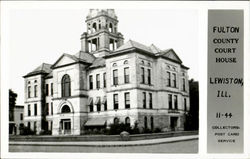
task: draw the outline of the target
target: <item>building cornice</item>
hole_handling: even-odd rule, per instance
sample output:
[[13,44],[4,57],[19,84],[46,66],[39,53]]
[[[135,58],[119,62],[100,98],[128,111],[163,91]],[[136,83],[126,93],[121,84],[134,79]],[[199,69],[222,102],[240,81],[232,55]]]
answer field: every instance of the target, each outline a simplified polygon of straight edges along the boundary
[[75,62],[71,63],[58,66],[52,66],[51,69],[55,69],[64,67],[73,65],[78,64],[85,64],[89,65],[91,64],[86,62],[80,61]]
[[75,98],[88,98],[88,95],[81,94],[81,95],[70,96],[68,97],[63,97],[53,98],[50,100],[65,100]]
[[117,22],[120,22],[118,20],[114,18],[104,14],[99,14],[99,15],[89,18],[88,16],[86,20],[85,19],[86,24],[87,22],[92,20],[95,19],[99,18],[100,17],[104,17],[109,18]]
[[40,72],[36,72],[38,73],[33,73],[29,75],[29,74],[22,77],[25,78],[38,75],[48,75],[50,73]]
[[184,92],[177,90],[176,91],[163,89],[146,88],[138,87],[132,87],[130,88],[124,88],[116,90],[107,91],[106,93],[109,93],[123,91],[127,91],[135,89],[147,91],[156,92],[168,92],[178,94],[180,94],[184,96],[188,97],[190,96],[185,94],[188,92]]
[[163,56],[157,56],[153,53],[137,48],[133,47],[130,48],[118,51],[114,51],[112,54],[112,52],[109,54],[103,57],[104,58],[106,59],[122,55],[130,53],[138,53],[142,55],[146,55],[151,57],[155,59],[160,58],[166,59],[175,63],[180,64],[181,64],[181,66],[186,69],[190,69],[189,68],[183,65],[182,64],[181,62],[177,61],[167,57]]
[[[41,102],[43,100],[40,99],[38,100],[26,101],[23,103],[27,104],[37,102]],[[29,97],[28,99],[30,99]]]

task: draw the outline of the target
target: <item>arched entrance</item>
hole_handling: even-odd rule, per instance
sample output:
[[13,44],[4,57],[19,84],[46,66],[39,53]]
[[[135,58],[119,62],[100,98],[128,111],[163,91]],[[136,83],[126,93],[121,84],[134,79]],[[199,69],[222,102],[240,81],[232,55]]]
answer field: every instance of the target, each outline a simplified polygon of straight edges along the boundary
[[71,128],[72,130],[71,126],[72,128],[71,119],[69,118],[67,118],[67,114],[71,113],[71,110],[69,106],[68,105],[64,105],[61,109],[61,114],[65,115],[64,116],[64,118],[60,120],[60,134],[71,134]]

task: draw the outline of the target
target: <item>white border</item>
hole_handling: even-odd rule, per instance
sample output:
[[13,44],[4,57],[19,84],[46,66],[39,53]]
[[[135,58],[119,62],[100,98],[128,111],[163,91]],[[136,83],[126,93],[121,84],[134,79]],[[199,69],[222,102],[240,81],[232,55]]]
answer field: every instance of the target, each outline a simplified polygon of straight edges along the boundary
[[[142,158],[206,158],[249,158],[249,151],[250,145],[249,138],[250,127],[248,122],[249,118],[247,115],[250,114],[250,109],[246,106],[250,103],[249,98],[250,94],[249,87],[250,76],[247,68],[250,68],[249,57],[249,34],[249,2],[206,2],[196,2],[192,1],[186,2],[185,1],[179,2],[167,2],[163,1],[151,2],[147,1],[133,2],[116,2],[112,1],[108,2],[96,2],[98,1],[90,2],[85,2],[73,1],[75,2],[63,1],[52,2],[44,1],[40,2],[36,1],[2,1],[1,4],[1,54],[1,100],[1,131],[1,152],[2,158],[106,158],[106,157],[111,159],[116,158],[133,158],[137,159]],[[199,74],[200,98],[200,124],[199,154],[136,154],[138,153],[130,154],[118,154],[104,153],[106,154],[98,153],[45,153],[21,153],[8,153],[8,132],[3,130],[8,130],[8,114],[5,112],[8,112],[8,71],[8,61],[3,59],[8,59],[8,55],[7,53],[9,49],[7,44],[9,40],[5,33],[8,31],[8,18],[9,10],[14,9],[21,9],[71,9],[94,8],[109,8],[122,9],[126,8],[137,9],[194,9],[199,10],[199,67],[200,65]],[[244,87],[244,93],[245,112],[244,116],[245,150],[243,154],[207,154],[206,138],[207,136],[207,80],[207,9],[244,9],[245,19],[244,18],[245,23],[244,30],[245,34],[244,39],[244,63],[244,76],[245,80]]]

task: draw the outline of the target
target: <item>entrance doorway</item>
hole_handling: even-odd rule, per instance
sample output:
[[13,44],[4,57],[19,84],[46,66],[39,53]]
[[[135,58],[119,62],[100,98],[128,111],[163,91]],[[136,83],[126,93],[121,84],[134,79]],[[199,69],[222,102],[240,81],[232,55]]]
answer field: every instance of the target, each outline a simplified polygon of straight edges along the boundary
[[62,134],[71,134],[71,120],[69,119],[62,119],[61,122],[61,126]]
[[177,130],[177,127],[178,117],[171,117],[170,120],[170,125],[171,131],[173,131]]

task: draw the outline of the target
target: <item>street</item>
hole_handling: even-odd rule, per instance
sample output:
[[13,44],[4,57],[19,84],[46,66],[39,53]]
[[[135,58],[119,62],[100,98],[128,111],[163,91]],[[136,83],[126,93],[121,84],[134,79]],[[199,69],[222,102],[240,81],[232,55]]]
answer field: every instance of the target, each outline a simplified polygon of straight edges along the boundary
[[197,153],[198,151],[198,140],[187,140],[189,141],[184,141],[169,143],[150,145],[144,146],[140,146],[110,147],[104,147],[84,146],[47,146],[49,145],[43,146],[31,146],[21,145],[15,146],[11,145],[9,148],[10,153],[11,152],[65,152],[74,152],[91,153],[95,153],[99,152],[103,153],[107,152],[108,153],[112,152],[113,153]]

